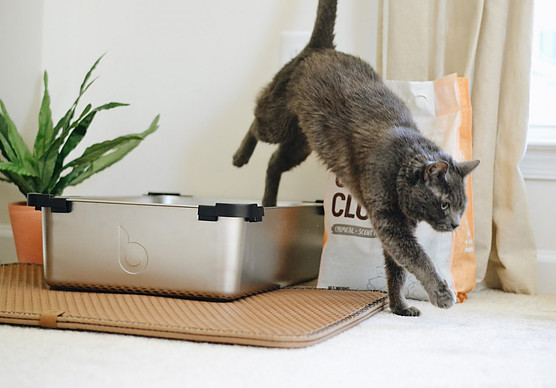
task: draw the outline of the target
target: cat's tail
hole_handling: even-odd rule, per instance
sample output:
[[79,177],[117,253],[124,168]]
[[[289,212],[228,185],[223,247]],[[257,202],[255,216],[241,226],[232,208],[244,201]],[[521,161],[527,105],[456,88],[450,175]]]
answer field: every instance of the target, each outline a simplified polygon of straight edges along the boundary
[[306,48],[316,49],[331,48],[335,48],[334,41],[334,29],[336,17],[337,0],[319,0],[316,19],[310,40]]

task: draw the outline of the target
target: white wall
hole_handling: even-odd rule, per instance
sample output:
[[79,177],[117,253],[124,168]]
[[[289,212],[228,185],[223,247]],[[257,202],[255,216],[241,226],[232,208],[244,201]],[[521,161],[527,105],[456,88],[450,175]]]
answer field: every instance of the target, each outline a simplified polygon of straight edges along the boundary
[[[55,111],[61,115],[70,102],[85,71],[96,57],[107,51],[99,70],[100,78],[88,98],[100,104],[109,100],[129,102],[132,106],[103,114],[90,134],[89,141],[100,141],[107,137],[145,129],[155,115],[161,113],[160,130],[120,163],[67,193],[92,194],[134,194],[150,191],[170,191],[205,196],[261,198],[265,166],[273,147],[260,146],[249,166],[239,169],[231,166],[231,157],[251,122],[255,96],[279,68],[279,39],[281,31],[311,30],[317,1],[248,1],[244,0],[180,1],[89,0],[83,1],[63,1],[46,1],[43,43],[43,67],[49,70]],[[281,193],[282,199],[310,199],[321,198],[323,170],[314,159],[285,177]],[[342,6],[338,29],[339,43],[350,42],[356,31],[349,21],[365,7],[364,3],[351,1]],[[372,52],[370,38],[363,45],[363,55]],[[349,51],[358,51],[354,44],[346,44]]]
[[[42,69],[48,69],[54,119],[58,120],[71,105],[84,75],[96,58],[107,52],[96,73],[99,78],[82,101],[98,105],[110,101],[128,102],[132,106],[99,113],[79,152],[87,145],[123,134],[144,130],[157,113],[161,114],[160,129],[123,160],[77,187],[66,190],[64,194],[95,195],[141,194],[150,191],[168,191],[201,196],[258,199],[262,197],[265,166],[274,147],[260,143],[249,165],[239,169],[232,166],[231,158],[250,124],[256,95],[279,68],[280,34],[286,31],[310,31],[314,21],[317,0],[210,0],[204,1],[182,0],[142,1],[132,0],[38,0],[32,1],[0,0],[0,51],[0,94],[16,124],[30,144],[33,139],[42,90]],[[374,64],[376,48],[373,32],[376,21],[376,1],[345,0],[339,5],[336,40],[339,49],[358,55]],[[312,200],[323,197],[325,171],[312,155],[307,162],[284,176],[279,197],[284,200]],[[5,203],[24,198],[10,185],[0,182],[0,235],[7,237],[10,229]],[[0,256],[16,257],[11,250],[0,245]]]
[[[26,140],[31,142],[35,131],[40,100],[40,77],[42,56],[43,0],[23,2],[19,0],[0,0],[0,97],[7,106],[10,116],[15,122]],[[11,230],[6,203],[24,199],[15,186],[0,181],[0,261],[8,259],[15,259],[15,251],[11,237]]]

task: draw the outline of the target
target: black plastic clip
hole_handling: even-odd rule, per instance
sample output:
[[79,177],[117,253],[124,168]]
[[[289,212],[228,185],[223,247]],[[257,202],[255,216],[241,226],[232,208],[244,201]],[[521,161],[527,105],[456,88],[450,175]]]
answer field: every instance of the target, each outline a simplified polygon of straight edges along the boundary
[[50,208],[53,213],[71,213],[71,201],[69,201],[65,198],[61,197],[55,197],[49,194],[29,193],[27,197],[27,202],[28,206],[34,206],[36,210],[40,210],[44,207]]
[[219,217],[228,217],[243,218],[249,222],[261,222],[264,215],[264,208],[255,204],[235,204],[217,203],[214,205],[198,205],[198,220],[203,221],[217,221]]

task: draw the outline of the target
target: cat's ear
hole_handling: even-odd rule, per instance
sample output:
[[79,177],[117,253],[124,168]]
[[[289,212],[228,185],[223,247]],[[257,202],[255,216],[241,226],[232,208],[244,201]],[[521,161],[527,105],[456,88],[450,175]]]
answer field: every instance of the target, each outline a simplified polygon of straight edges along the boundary
[[430,162],[426,165],[424,177],[426,181],[430,181],[434,179],[444,179],[449,167],[448,163],[444,161],[437,161],[435,162]]
[[457,166],[462,176],[463,177],[467,176],[470,173],[479,165],[480,161],[478,160],[474,160],[470,161],[458,162]]

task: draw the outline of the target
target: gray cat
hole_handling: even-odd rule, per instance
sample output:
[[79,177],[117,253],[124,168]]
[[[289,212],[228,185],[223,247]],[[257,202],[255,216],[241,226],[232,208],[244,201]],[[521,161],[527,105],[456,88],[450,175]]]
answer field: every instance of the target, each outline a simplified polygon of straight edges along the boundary
[[320,0],[314,29],[309,42],[302,52],[283,67],[258,97],[254,119],[243,141],[233,158],[233,164],[239,167],[248,162],[258,141],[280,144],[268,163],[263,201],[264,206],[275,206],[281,174],[300,164],[314,150],[327,167],[334,173],[368,211],[373,227],[383,246],[390,308],[396,315],[417,316],[421,311],[408,305],[402,293],[407,271],[413,273],[426,291],[432,304],[446,309],[455,303],[455,298],[446,281],[439,276],[431,260],[417,241],[414,234],[417,222],[426,221],[437,231],[450,232],[458,227],[466,205],[464,178],[478,165],[479,161],[457,162],[419,132],[407,107],[395,94],[388,89],[371,66],[359,58],[336,51],[333,43],[337,1],[333,0]]

